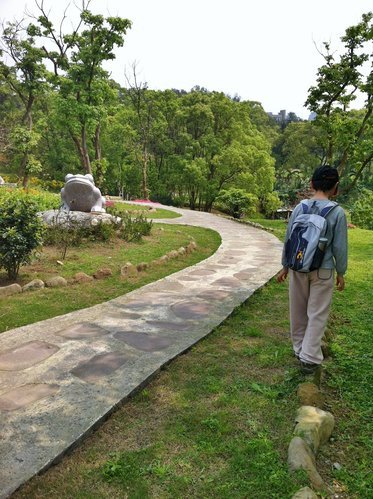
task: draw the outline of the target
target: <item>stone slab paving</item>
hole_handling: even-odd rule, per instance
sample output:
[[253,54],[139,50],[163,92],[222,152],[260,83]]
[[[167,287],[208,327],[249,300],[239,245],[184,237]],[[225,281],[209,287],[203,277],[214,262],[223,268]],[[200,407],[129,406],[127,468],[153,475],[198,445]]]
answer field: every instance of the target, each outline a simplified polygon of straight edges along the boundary
[[171,208],[183,215],[179,218],[160,221],[164,223],[193,225],[210,228],[220,233],[223,242],[214,255],[202,262],[120,297],[98,305],[2,333],[0,339],[0,497],[4,499],[30,478],[51,465],[95,427],[135,390],[143,386],[162,366],[208,334],[257,289],[266,283],[280,268],[281,242],[271,234],[215,215]]

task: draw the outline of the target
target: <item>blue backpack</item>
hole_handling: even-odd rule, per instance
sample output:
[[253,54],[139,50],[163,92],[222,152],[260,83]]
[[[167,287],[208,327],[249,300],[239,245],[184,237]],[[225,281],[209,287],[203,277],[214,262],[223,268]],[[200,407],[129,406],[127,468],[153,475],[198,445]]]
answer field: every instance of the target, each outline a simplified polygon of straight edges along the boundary
[[325,237],[327,229],[327,222],[326,217],[338,204],[334,202],[329,202],[320,212],[315,202],[310,206],[306,203],[301,203],[302,208],[302,212],[296,216],[292,223],[290,236],[285,245],[285,266],[293,270],[300,272],[310,272],[317,269],[321,266],[325,251],[328,242]]

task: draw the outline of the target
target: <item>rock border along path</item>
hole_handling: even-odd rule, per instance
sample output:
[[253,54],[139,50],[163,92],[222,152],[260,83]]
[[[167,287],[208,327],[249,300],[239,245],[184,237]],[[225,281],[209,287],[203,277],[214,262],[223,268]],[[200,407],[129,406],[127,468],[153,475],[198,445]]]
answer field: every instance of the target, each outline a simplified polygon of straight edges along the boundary
[[267,282],[280,268],[281,242],[271,234],[215,215],[165,207],[183,215],[179,219],[155,220],[162,223],[191,225],[210,228],[221,234],[222,242],[216,253],[204,261],[115,299],[92,307],[5,332],[0,335],[0,498],[7,497],[34,475],[46,469],[104,419],[119,404],[138,388],[143,386],[162,366],[189,348],[209,333],[256,290]]

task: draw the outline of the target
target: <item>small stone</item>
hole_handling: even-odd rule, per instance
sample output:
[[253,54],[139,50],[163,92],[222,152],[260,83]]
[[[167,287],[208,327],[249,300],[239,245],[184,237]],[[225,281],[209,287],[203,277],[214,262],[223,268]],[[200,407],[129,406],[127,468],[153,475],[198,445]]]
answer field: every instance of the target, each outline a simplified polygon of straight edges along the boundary
[[89,282],[93,281],[94,277],[90,276],[83,272],[79,272],[75,274],[73,280],[77,283],[82,283]]
[[300,399],[301,405],[313,406],[321,408],[324,406],[325,401],[324,397],[317,386],[313,383],[309,382],[306,382],[299,385],[297,393],[298,398]]
[[93,277],[98,280],[106,278],[112,275],[112,270],[109,268],[102,268],[98,270],[93,274]]
[[64,263],[62,261],[58,260],[56,261],[57,265],[64,266]]
[[190,241],[188,245],[188,246],[190,249],[190,251],[193,251],[197,249],[197,243],[196,245],[195,241]]
[[98,225],[99,223],[98,219],[97,218],[93,218],[91,221],[90,225],[93,226],[93,227]]
[[292,496],[292,499],[317,499],[318,497],[314,491],[310,488],[308,487],[304,487],[301,489]]
[[312,485],[315,489],[319,490],[327,488],[323,480],[316,469],[315,458],[313,452],[302,438],[295,436],[290,443],[288,451],[288,465],[290,471],[296,471],[301,469],[305,470]]
[[312,450],[314,454],[316,454],[320,444],[320,438],[318,432],[318,428],[316,424],[300,422],[296,426],[294,431],[294,435],[300,437],[307,443],[308,447]]
[[156,265],[162,265],[166,264],[169,260],[170,259],[168,255],[166,254],[155,260],[154,261],[153,263]]
[[47,287],[62,287],[67,286],[67,281],[61,276],[56,276],[45,282],[47,283],[45,283]]
[[23,292],[28,291],[39,289],[41,289],[45,287],[45,285],[43,281],[39,279],[35,279],[23,286],[22,290]]
[[295,435],[302,436],[313,449],[316,453],[320,445],[322,445],[328,441],[334,428],[335,421],[333,415],[316,407],[310,406],[302,406],[298,411],[296,419],[297,424],[294,433]]
[[131,275],[135,275],[137,274],[137,270],[136,266],[131,263],[132,262],[128,262],[123,266],[121,268],[121,275],[122,277],[126,277]]
[[186,249],[184,247],[180,247],[177,251],[179,255],[183,256],[184,255],[186,254]]
[[168,251],[167,256],[172,259],[174,258],[177,258],[179,255],[178,251],[174,250],[173,250],[169,252]]
[[19,293],[23,292],[22,291],[22,287],[18,284],[14,283],[15,284],[7,285],[9,286],[0,287],[0,297],[4,297]]
[[136,267],[137,271],[139,272],[144,271],[148,268],[148,264],[144,262],[139,263]]
[[337,470],[341,470],[342,469],[342,465],[340,463],[336,462],[334,463],[333,464],[333,468]]

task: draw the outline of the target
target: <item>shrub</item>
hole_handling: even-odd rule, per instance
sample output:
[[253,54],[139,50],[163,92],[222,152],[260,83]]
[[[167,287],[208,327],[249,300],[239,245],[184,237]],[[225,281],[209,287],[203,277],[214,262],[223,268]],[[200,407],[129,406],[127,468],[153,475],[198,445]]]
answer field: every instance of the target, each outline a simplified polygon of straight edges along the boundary
[[57,193],[59,194],[61,189],[64,187],[65,182],[61,180],[56,180],[42,179],[35,177],[30,177],[29,184],[31,187],[35,188],[35,187],[43,190],[52,192]]
[[114,235],[116,231],[117,227],[116,225],[110,222],[104,222],[100,221],[96,226],[92,226],[89,228],[89,232],[88,237],[93,239],[96,240],[107,241],[111,239]]
[[146,217],[142,214],[137,215],[136,217],[132,218],[130,214],[122,214],[122,224],[120,230],[120,235],[124,240],[128,242],[135,241],[140,241],[144,235],[145,236],[150,235],[152,226],[152,220],[148,221]]
[[361,193],[358,200],[353,204],[351,211],[351,218],[352,222],[362,228],[373,230],[373,191],[368,189],[364,189]]
[[218,196],[217,201],[222,204],[223,209],[229,214],[235,218],[240,218],[245,215],[251,215],[255,213],[256,207],[258,202],[258,198],[253,194],[249,193],[242,189],[231,188],[223,192]]
[[272,216],[276,211],[276,210],[280,208],[282,203],[277,192],[271,192],[267,194],[266,194],[262,200],[262,207],[265,214],[268,217]]
[[43,224],[37,216],[37,207],[35,203],[29,199],[24,199],[10,198],[0,204],[0,268],[4,268],[7,271],[9,279],[14,280],[18,277],[20,266],[30,262],[33,252],[42,243],[43,228]]
[[66,258],[67,251],[69,247],[80,245],[85,235],[85,229],[77,222],[68,218],[66,222],[62,223],[59,220],[60,210],[53,220],[53,224],[47,227],[45,232],[44,241],[44,245],[53,245],[60,249],[62,259]]
[[[47,227],[45,232],[44,243],[47,245],[54,245],[61,250],[61,258],[65,259],[69,247],[79,246],[84,240],[94,240],[109,241],[114,235],[118,226],[111,223],[101,221],[96,225],[84,227],[77,221],[71,218],[69,212],[66,220],[62,222],[59,218],[60,211],[59,211],[53,221],[53,224]],[[66,212],[62,212],[64,217]]]
[[34,188],[27,191],[21,188],[10,188],[2,187],[0,190],[0,203],[5,202],[10,199],[29,200],[33,202],[36,206],[38,211],[44,211],[52,209],[58,209],[61,203],[60,195],[48,192]]

